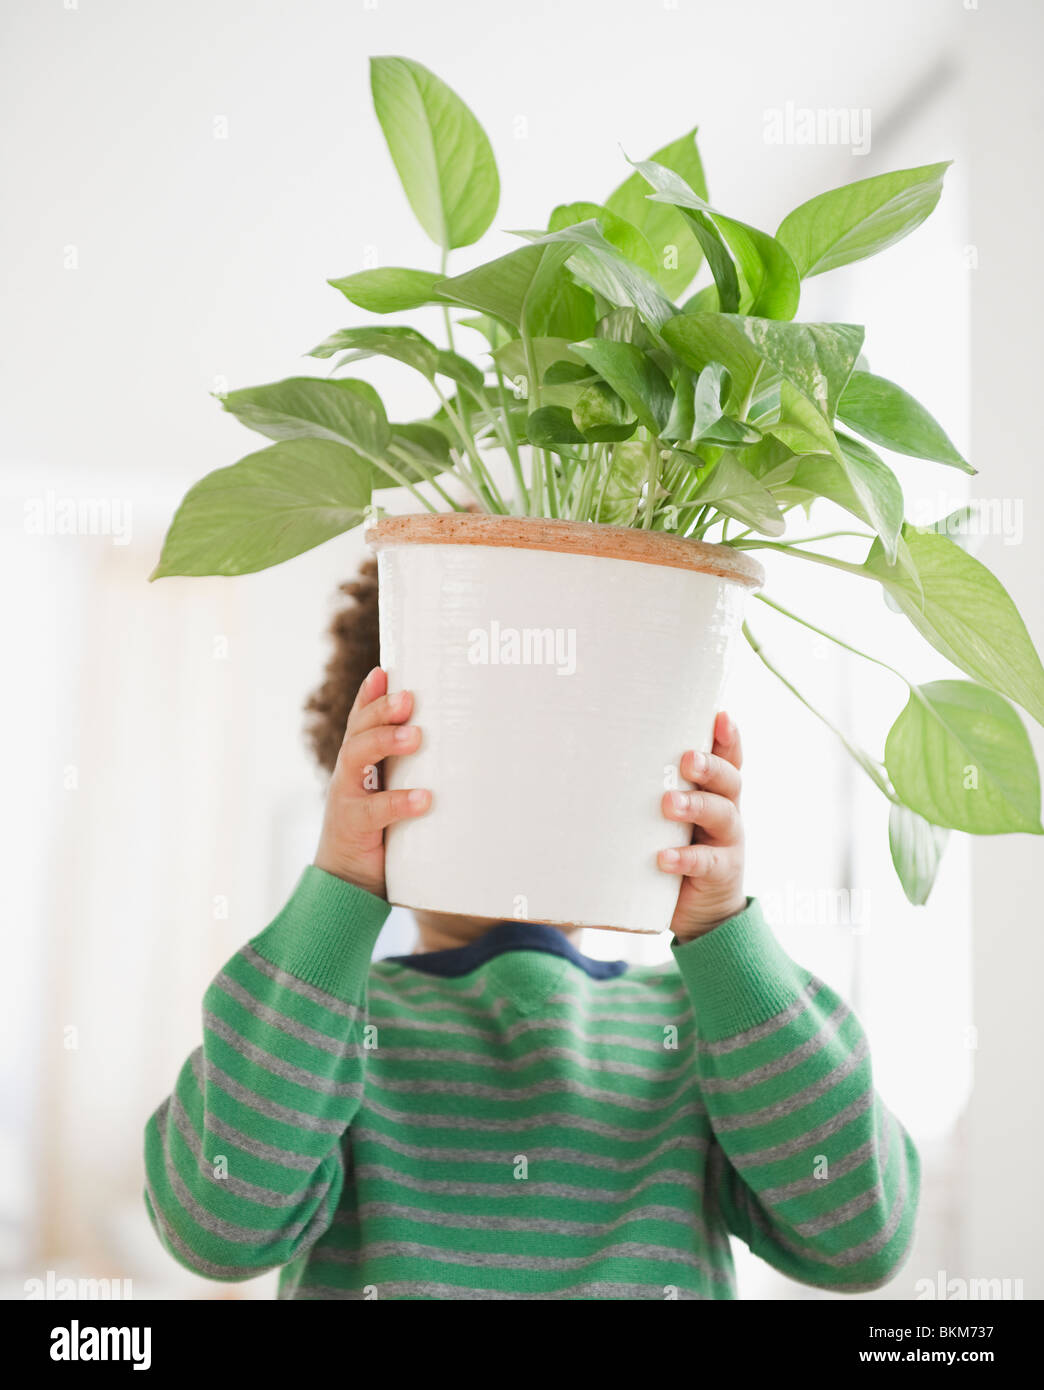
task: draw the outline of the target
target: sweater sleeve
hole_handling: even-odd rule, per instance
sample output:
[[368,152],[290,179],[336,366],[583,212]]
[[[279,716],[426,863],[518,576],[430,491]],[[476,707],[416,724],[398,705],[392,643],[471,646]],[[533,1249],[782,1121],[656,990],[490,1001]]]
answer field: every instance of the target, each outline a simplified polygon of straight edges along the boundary
[[286,1263],[314,1243],[331,1224],[344,1181],[341,1142],[360,1104],[363,1089],[366,982],[373,945],[390,909],[385,902],[312,866],[305,870],[289,902],[270,925],[232,957],[204,993],[202,1043],[182,1066],[174,1090],[147,1123],[145,1142],[146,1206],[161,1242],[179,1262],[200,1275],[225,1281],[245,1280]]
[[713,1132],[708,1161],[708,1195],[718,1203],[729,1229],[766,1261],[793,1279],[845,1293],[881,1287],[895,1275],[910,1250],[919,1190],[919,1164],[914,1144],[874,1090],[867,1040],[856,1017],[830,988],[796,964],[776,940],[753,899],[743,912],[703,936],[673,948],[694,1009],[696,1065]]

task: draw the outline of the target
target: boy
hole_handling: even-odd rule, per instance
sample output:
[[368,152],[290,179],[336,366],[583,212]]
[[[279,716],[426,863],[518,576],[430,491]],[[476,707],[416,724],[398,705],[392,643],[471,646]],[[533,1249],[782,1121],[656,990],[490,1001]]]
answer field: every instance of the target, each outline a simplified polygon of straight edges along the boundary
[[380,667],[365,677],[345,723],[346,670],[372,643],[371,585],[347,586],[361,602],[333,625],[344,659],[313,702],[313,740],[324,762],[339,739],[318,853],[277,919],[232,958],[205,993],[203,1046],[192,1054],[146,1132],[147,1208],[162,1242],[181,1263],[208,1278],[242,1281],[279,1266],[280,1297],[302,1299],[727,1299],[735,1296],[729,1233],[793,1279],[839,1291],[874,1289],[892,1278],[910,1249],[918,1192],[918,1160],[912,1142],[873,1090],[867,1044],[858,1022],[836,995],[787,956],[743,888],[739,734],[726,715],[718,715],[711,756],[684,755],[679,770],[694,790],[664,794],[664,815],[693,826],[692,845],[660,855],[660,868],[680,878],[671,965],[648,968],[586,958],[569,930],[416,912],[420,940],[413,956],[370,962],[385,917],[383,836],[387,825],[427,813],[432,791],[365,791],[368,769],[419,748],[409,691],[390,692]]

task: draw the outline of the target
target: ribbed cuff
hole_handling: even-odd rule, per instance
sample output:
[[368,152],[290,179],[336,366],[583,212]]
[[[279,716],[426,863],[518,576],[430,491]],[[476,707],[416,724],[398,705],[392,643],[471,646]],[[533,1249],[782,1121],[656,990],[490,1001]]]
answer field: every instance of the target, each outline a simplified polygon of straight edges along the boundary
[[765,921],[757,900],[749,897],[745,910],[701,936],[672,948],[693,1005],[700,1037],[707,1041],[721,1041],[774,1016],[794,1002],[806,985],[810,975],[795,963],[780,945]]
[[259,955],[291,975],[346,1002],[357,1003],[363,996],[375,941],[391,909],[387,902],[312,865],[305,869],[289,901],[271,924],[250,943]]

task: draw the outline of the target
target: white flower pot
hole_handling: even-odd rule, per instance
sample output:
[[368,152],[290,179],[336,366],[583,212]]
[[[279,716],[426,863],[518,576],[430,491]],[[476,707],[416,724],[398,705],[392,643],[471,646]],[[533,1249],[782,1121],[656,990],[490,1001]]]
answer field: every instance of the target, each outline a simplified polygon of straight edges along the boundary
[[366,535],[378,553],[381,659],[392,689],[411,689],[423,744],[417,753],[385,765],[387,787],[429,787],[434,798],[427,816],[394,826],[387,837],[386,872],[389,901],[402,906],[468,915],[657,933],[669,928],[680,881],[657,867],[658,850],[688,843],[687,829],[662,817],[663,791],[679,784],[677,765],[686,748],[707,752],[747,591],[764,581],[760,565],[743,553],[670,535],[583,523],[462,514],[386,518]]

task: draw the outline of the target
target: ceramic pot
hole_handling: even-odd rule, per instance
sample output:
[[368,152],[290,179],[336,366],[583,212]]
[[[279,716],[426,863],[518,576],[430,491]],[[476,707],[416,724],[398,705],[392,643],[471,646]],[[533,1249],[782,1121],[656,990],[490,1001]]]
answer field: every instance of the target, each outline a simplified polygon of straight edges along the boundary
[[470,915],[655,933],[667,930],[677,898],[679,880],[657,868],[657,851],[689,842],[685,828],[662,817],[662,793],[680,784],[676,767],[686,748],[707,752],[747,592],[763,583],[762,567],[745,553],[672,535],[588,523],[466,514],[429,514],[385,519],[366,534],[378,555],[381,659],[392,689],[411,689],[423,742],[419,752],[385,764],[386,787],[429,787],[434,800],[427,816],[392,827],[387,839],[386,872],[389,901],[409,907]]

